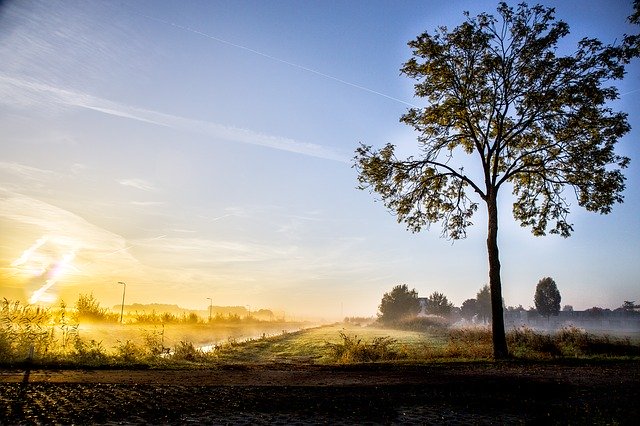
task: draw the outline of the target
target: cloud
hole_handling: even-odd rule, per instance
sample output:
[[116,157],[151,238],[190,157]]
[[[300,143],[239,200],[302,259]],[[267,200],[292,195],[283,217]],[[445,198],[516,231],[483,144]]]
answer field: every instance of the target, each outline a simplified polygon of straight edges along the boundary
[[146,191],[155,191],[155,187],[150,183],[142,179],[131,178],[133,179],[122,179],[118,181],[121,185],[131,187],[139,190]]
[[166,203],[159,201],[131,201],[130,204],[136,206],[144,207],[149,206],[158,206],[163,205]]
[[7,234],[12,234],[19,229],[25,229],[30,232],[45,235],[48,241],[53,241],[59,245],[71,246],[100,255],[105,255],[112,252],[120,250],[127,245],[125,239],[118,235],[105,230],[68,211],[39,200],[17,193],[4,190],[0,190],[0,221],[11,226],[5,228],[14,231]]
[[12,162],[0,162],[0,172],[4,172],[10,174],[29,180],[36,181],[40,181],[48,179],[52,176],[56,175],[56,173],[52,171],[29,166],[23,164]]
[[296,247],[269,245],[251,242],[215,240],[200,238],[165,237],[161,239],[140,239],[133,242],[139,258],[150,264],[154,263],[161,267],[172,265],[179,267],[200,265],[208,269],[213,265],[229,264],[243,262],[261,262],[288,259],[296,251]]
[[348,163],[349,159],[345,156],[329,148],[317,144],[307,143],[284,137],[271,135],[246,129],[182,117],[114,102],[87,94],[62,89],[38,82],[25,80],[0,74],[0,102],[4,102],[10,105],[20,105],[25,106],[58,104],[92,110],[106,114],[179,130],[205,135],[209,137],[259,146],[324,159]]

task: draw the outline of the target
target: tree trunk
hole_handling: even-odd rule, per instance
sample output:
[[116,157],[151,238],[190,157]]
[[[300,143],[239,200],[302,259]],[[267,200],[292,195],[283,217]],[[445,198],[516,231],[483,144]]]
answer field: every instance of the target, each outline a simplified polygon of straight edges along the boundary
[[502,295],[500,271],[499,251],[497,242],[498,224],[497,197],[496,191],[494,190],[489,193],[487,198],[488,216],[488,234],[487,243],[489,263],[489,282],[491,297],[493,353],[495,359],[503,359],[508,358],[508,352],[505,333],[502,300]]

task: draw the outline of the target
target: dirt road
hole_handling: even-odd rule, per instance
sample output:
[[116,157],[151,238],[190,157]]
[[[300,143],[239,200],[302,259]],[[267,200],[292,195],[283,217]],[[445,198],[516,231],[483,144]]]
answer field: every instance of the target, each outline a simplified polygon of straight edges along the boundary
[[230,367],[202,370],[0,370],[0,424],[349,424],[521,424],[530,423],[561,424],[636,424],[640,414],[640,362],[582,363],[450,363],[421,366],[371,365],[340,367],[304,365],[282,365]]

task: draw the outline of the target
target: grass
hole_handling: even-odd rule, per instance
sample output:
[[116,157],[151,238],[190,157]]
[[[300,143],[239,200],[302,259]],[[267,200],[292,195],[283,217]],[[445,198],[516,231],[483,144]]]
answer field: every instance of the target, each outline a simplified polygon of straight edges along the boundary
[[[159,368],[290,363],[307,364],[347,364],[369,362],[415,363],[492,360],[492,343],[490,329],[486,327],[466,328],[449,328],[431,320],[401,324],[404,330],[360,326],[351,322],[296,331],[302,324],[296,323],[264,322],[258,325],[245,322],[151,325],[96,323],[75,323],[63,307],[58,310],[43,310],[6,301],[0,305],[0,365],[11,366],[27,363],[40,366],[111,367],[136,368],[140,367]],[[553,334],[547,334],[525,328],[508,331],[507,340],[512,357],[525,360],[622,358],[640,359],[640,342],[626,338],[590,334],[575,328],[567,328]],[[211,350],[203,350],[207,344]]]

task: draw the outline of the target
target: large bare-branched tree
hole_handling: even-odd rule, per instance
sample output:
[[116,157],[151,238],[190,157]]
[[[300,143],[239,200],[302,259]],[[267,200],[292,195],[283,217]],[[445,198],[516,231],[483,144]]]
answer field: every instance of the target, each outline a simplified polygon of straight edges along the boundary
[[[555,18],[553,8],[522,4],[514,8],[500,2],[497,17],[486,13],[471,18],[466,12],[466,21],[452,30],[442,27],[433,33],[425,32],[409,43],[414,55],[401,69],[402,73],[416,80],[415,94],[426,101],[426,106],[409,110],[400,120],[417,130],[421,153],[418,158],[397,159],[391,143],[379,150],[361,144],[353,161],[359,173],[359,187],[377,193],[389,209],[414,233],[434,223],[441,223],[444,235],[454,239],[463,238],[481,201],[488,213],[488,249],[494,357],[508,357],[504,326],[498,243],[498,194],[503,187],[509,187],[514,195],[513,215],[521,225],[531,227],[533,234],[539,236],[551,233],[567,237],[574,231],[568,217],[571,200],[590,211],[608,214],[615,203],[623,202],[624,178],[622,172],[630,159],[616,154],[614,148],[619,139],[630,130],[625,113],[613,111],[606,104],[619,96],[611,81],[623,78],[626,65],[637,52],[632,43],[638,41],[627,37],[618,45],[607,45],[595,39],[584,38],[569,56],[558,55],[557,43],[570,32],[568,24]],[[474,160],[479,172],[468,166]]]

